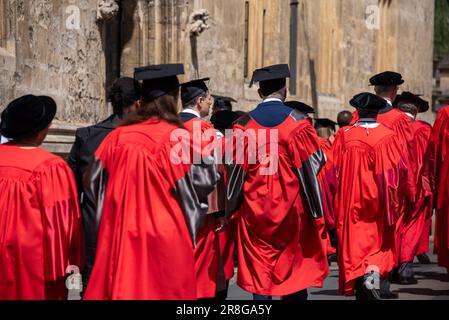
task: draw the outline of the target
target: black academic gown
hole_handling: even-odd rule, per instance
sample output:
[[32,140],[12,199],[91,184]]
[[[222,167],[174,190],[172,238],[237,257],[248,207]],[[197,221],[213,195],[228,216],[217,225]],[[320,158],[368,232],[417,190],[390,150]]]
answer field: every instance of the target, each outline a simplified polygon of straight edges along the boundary
[[121,118],[116,115],[112,115],[107,119],[95,125],[76,130],[76,139],[69,156],[68,163],[75,175],[79,194],[84,228],[86,251],[86,258],[83,276],[83,284],[85,288],[92,270],[95,256],[96,238],[95,222],[90,220],[96,215],[94,207],[84,198],[83,177],[94,157],[95,152],[99,146],[109,133],[113,131],[116,127]]

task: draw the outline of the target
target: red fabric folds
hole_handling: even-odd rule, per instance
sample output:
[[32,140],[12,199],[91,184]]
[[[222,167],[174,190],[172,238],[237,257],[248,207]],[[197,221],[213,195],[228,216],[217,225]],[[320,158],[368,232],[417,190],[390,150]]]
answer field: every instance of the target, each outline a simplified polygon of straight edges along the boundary
[[[298,122],[289,116],[281,125],[275,128],[263,127],[253,120],[243,127],[239,125],[235,127],[246,133],[257,132],[253,137],[257,138],[259,148],[263,148],[265,155],[263,159],[250,164],[248,158],[240,165],[246,173],[243,189],[243,198],[238,215],[238,285],[245,290],[257,294],[272,296],[285,296],[312,286],[321,287],[328,273],[328,266],[325,252],[326,234],[324,218],[314,219],[308,211],[302,197],[303,192],[297,170],[320,148],[315,131],[308,120]],[[263,170],[277,163],[277,169],[270,174],[263,174]],[[255,150],[248,151],[248,144],[245,144],[245,156],[254,156]],[[278,138],[277,144],[269,137],[275,131]],[[272,150],[274,142],[278,152]],[[264,143],[259,139],[264,135]]]
[[[405,212],[401,218],[400,227],[397,233],[397,244],[399,264],[407,262],[412,262],[417,254],[423,253],[428,251],[428,245],[430,233],[429,226],[430,228],[432,213],[432,194],[424,189],[422,180],[425,157],[432,128],[429,124],[417,119],[412,125],[414,132],[413,139],[411,143],[410,162],[410,171],[414,172],[413,182],[416,186],[416,191],[415,202],[406,201]],[[425,249],[419,249],[421,241],[425,243],[422,246],[427,244],[427,251],[421,252]],[[427,233],[427,241],[425,238]]]
[[[118,128],[107,137],[95,154],[109,174],[99,232],[95,263],[85,296],[86,300],[193,300],[197,299],[194,250],[191,238],[180,202],[174,193],[176,182],[183,179],[190,169],[190,165],[174,163],[171,158],[173,150],[178,150],[179,141],[170,138],[175,130],[183,130],[189,136],[188,132],[162,120],[155,118],[142,123]],[[190,146],[182,144],[184,150],[189,150]]]
[[405,149],[392,130],[380,125],[376,128],[367,129],[362,127],[353,127],[340,130],[333,145],[334,153],[334,160],[338,181],[338,186],[335,201],[335,215],[339,246],[340,294],[350,295],[354,294],[354,284],[356,279],[368,273],[369,269],[373,268],[385,277],[394,267],[395,239],[395,224],[402,202],[400,198],[401,190],[406,187],[401,184],[401,176],[405,174],[406,166],[403,162],[402,155]]
[[0,146],[0,206],[2,210],[0,214],[0,280],[0,299],[13,300],[29,300],[66,299],[67,293],[65,282],[67,268],[72,265],[82,269],[83,253],[80,214],[77,200],[78,196],[73,174],[69,168],[62,159],[40,148],[27,150],[10,145]]

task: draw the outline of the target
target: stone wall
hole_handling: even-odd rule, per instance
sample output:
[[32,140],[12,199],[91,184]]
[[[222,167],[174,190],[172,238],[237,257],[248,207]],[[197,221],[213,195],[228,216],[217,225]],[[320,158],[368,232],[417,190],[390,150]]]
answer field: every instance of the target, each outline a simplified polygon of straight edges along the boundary
[[[93,123],[105,117],[108,112],[105,96],[106,87],[118,76],[132,76],[134,67],[150,64],[182,62],[186,67],[186,73],[182,80],[211,76],[210,87],[214,93],[232,96],[238,100],[236,108],[246,110],[253,108],[258,102],[257,89],[248,87],[252,71],[263,65],[290,62],[290,0],[284,0],[121,0],[0,0],[1,33],[0,44],[0,109],[13,98],[25,93],[48,94],[57,100],[59,109],[55,123],[58,132]],[[348,107],[348,100],[355,94],[363,90],[373,90],[368,85],[368,79],[373,73],[390,69],[402,72],[407,82],[402,88],[424,94],[429,100],[432,93],[432,68],[434,0],[298,0],[297,72],[296,96],[292,97],[316,105],[320,117],[335,118],[338,111]],[[371,4],[379,8],[379,28],[369,29],[366,22],[371,15],[367,10]],[[105,17],[97,12],[100,4],[104,9],[119,3],[122,10]],[[192,37],[190,30],[195,24],[208,26],[201,32]],[[79,28],[72,28],[75,15],[74,8],[79,8]],[[423,117],[431,122],[435,115],[430,113]]]

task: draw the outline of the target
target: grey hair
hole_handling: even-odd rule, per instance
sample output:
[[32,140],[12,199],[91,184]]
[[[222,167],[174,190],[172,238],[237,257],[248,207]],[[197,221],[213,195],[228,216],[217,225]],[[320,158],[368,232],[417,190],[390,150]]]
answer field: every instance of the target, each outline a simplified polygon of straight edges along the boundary
[[388,97],[390,93],[391,93],[398,87],[396,86],[375,86],[374,90],[377,95],[383,97]]
[[409,102],[399,102],[398,105],[399,110],[409,113],[416,116],[418,113],[419,108],[414,104]]

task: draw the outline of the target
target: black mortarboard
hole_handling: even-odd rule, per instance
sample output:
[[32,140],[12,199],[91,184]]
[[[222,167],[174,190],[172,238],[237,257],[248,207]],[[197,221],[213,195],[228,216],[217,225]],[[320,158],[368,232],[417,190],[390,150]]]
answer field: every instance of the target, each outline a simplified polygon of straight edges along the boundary
[[386,71],[381,73],[374,76],[370,79],[370,84],[374,86],[398,86],[403,84],[404,82],[400,73],[398,73],[390,71]]
[[153,65],[145,67],[136,68],[134,78],[139,81],[143,81],[142,96],[144,101],[151,101],[157,98],[170,93],[179,88],[180,84],[177,75],[184,74],[184,66],[181,64],[165,64],[161,65]]
[[219,96],[213,95],[214,101],[214,108],[217,110],[227,110],[232,111],[232,102],[237,102],[236,100],[230,97],[223,96]]
[[329,119],[325,118],[317,118],[319,119],[315,119],[315,129],[324,128],[329,128],[333,130],[334,131],[336,131],[336,127],[337,123]]
[[314,114],[315,112],[314,108],[306,104],[299,101],[290,101],[283,103],[287,106],[293,109],[295,109],[306,114]]
[[226,129],[230,128],[233,123],[240,118],[239,114],[235,112],[227,110],[219,110],[213,114],[211,118],[211,122],[217,130],[218,129]]
[[357,95],[353,97],[350,101],[351,106],[352,106],[357,109],[364,110],[369,110],[378,111],[387,107],[387,101],[384,99],[378,96],[371,93],[365,92]]
[[204,93],[209,91],[209,89],[206,84],[206,82],[210,80],[210,78],[201,78],[203,79],[193,80],[188,82],[181,85],[181,95],[183,103],[186,104],[190,102],[197,97]]
[[7,138],[14,139],[19,139],[36,133],[46,128],[52,121],[56,115],[57,107],[56,102],[51,97],[45,96],[26,95],[11,102],[1,114],[1,119],[0,130],[2,135]]
[[258,82],[263,95],[267,96],[275,92],[280,90],[286,86],[286,78],[290,78],[290,72],[288,64],[280,64],[276,65],[270,66],[255,70],[249,87],[252,87],[253,83]]
[[401,95],[398,95],[394,103],[394,106],[397,107],[398,103],[402,102],[406,102],[411,103],[417,106],[418,107],[418,111],[419,113],[423,113],[428,111],[430,107],[428,102],[419,97],[423,96],[421,95],[416,95],[410,92],[402,92]]

